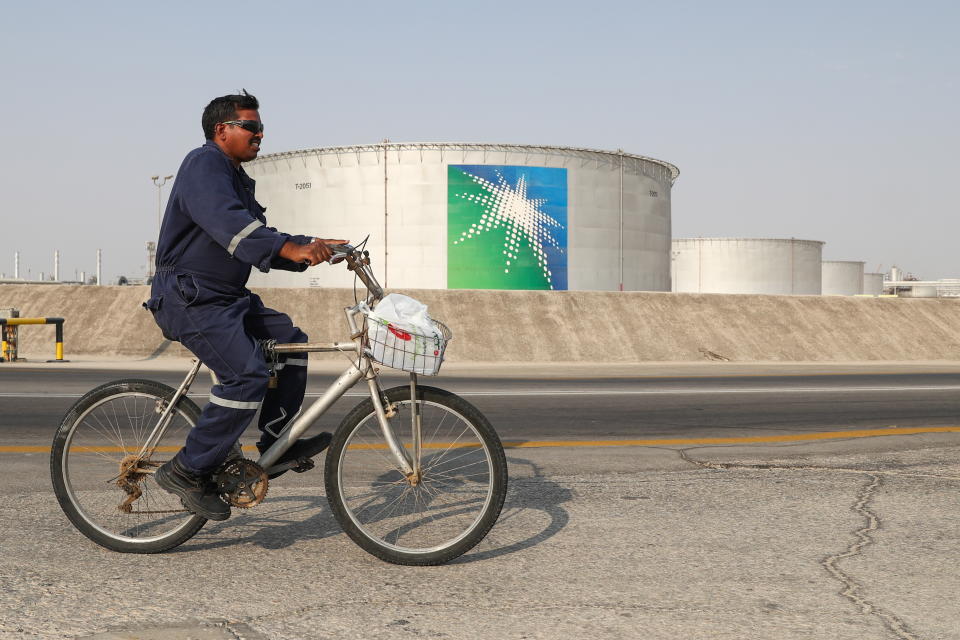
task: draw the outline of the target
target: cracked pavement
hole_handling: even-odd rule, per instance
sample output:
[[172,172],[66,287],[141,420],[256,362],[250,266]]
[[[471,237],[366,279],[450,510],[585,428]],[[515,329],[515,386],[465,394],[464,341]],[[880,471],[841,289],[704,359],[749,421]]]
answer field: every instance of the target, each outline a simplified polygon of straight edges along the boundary
[[[196,639],[411,638],[548,638],[589,636],[599,638],[960,638],[958,531],[960,440],[954,433],[798,445],[528,449],[508,451],[512,484],[501,520],[477,549],[446,567],[395,567],[368,556],[340,531],[325,502],[317,470],[271,486],[271,497],[262,505],[222,523],[209,523],[196,537],[173,552],[154,556],[118,555],[95,546],[73,530],[46,488],[5,494],[0,510],[0,531],[4,546],[0,585],[0,638]],[[27,455],[10,470],[42,469],[47,458]]]

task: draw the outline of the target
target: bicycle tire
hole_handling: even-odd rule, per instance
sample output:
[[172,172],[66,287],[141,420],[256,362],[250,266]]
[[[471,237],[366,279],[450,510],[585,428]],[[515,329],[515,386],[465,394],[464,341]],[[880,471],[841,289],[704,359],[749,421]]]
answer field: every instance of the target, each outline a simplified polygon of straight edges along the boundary
[[[404,565],[439,565],[460,556],[476,546],[487,534],[497,520],[506,495],[508,478],[506,460],[499,437],[483,414],[470,403],[455,394],[434,387],[418,386],[417,400],[422,419],[423,479],[414,486],[404,479],[385,443],[370,398],[359,404],[341,421],[326,457],[324,487],[334,515],[348,536],[367,552],[387,562]],[[410,388],[403,386],[385,390],[385,396],[398,412],[391,420],[398,440],[409,449],[411,438]]]
[[[104,548],[127,553],[159,553],[178,546],[196,534],[205,525],[206,519],[186,511],[177,497],[156,486],[152,473],[144,475],[135,482],[142,494],[133,500],[128,513],[119,507],[130,494],[117,485],[122,458],[137,453],[176,390],[169,386],[149,380],[125,379],[103,384],[84,395],[66,413],[56,433],[51,451],[51,477],[55,495],[66,516],[81,533]],[[170,421],[153,455],[157,464],[169,459],[182,445],[188,432],[197,422],[201,411],[192,400],[182,397],[173,411]]]

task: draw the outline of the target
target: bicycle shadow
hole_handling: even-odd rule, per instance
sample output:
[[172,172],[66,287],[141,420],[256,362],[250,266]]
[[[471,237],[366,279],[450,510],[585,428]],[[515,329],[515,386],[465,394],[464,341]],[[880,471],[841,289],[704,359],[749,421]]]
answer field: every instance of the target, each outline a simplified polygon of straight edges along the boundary
[[[530,460],[516,457],[507,457],[511,472],[507,495],[498,521],[479,546],[449,564],[467,563],[499,557],[531,548],[553,537],[569,523],[570,515],[562,506],[574,496],[571,490],[547,478],[540,467]],[[193,539],[168,553],[184,553],[230,547],[240,544],[252,544],[264,549],[275,550],[287,548],[304,541],[317,540],[340,535],[343,531],[330,510],[326,497],[320,493],[268,497],[264,505],[271,507],[262,511],[234,511],[234,517],[224,522],[209,522]]]
[[[485,539],[471,551],[447,564],[465,564],[494,558],[522,551],[534,547],[551,538],[568,525],[571,516],[562,505],[572,499],[573,493],[570,489],[548,479],[537,464],[530,460],[507,456],[509,467],[526,467],[530,475],[511,479],[506,499],[499,518]],[[548,519],[544,527],[536,518],[540,511]]]
[[224,548],[242,544],[247,545],[252,544],[266,550],[275,550],[287,548],[299,542],[322,539],[340,534],[342,530],[330,510],[325,496],[321,493],[268,497],[261,510],[240,511],[235,509],[232,519],[222,522],[210,522],[192,539],[169,553],[191,552]]

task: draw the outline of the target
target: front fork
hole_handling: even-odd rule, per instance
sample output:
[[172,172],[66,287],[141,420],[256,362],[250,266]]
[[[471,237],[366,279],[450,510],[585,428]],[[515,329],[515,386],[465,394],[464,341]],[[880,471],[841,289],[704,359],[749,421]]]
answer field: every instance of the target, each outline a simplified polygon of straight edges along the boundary
[[389,420],[397,415],[396,409],[391,402],[384,406],[385,395],[380,387],[378,379],[371,366],[366,377],[375,411],[384,438],[401,471],[412,486],[418,485],[422,477],[421,458],[421,423],[420,414],[416,391],[417,379],[416,374],[411,373],[410,385],[411,407],[412,450],[408,451],[398,440]]
[[421,419],[420,406],[417,400],[417,373],[410,372],[411,425],[412,433],[413,461],[413,475],[410,479],[411,486],[416,486],[422,478],[421,455]]

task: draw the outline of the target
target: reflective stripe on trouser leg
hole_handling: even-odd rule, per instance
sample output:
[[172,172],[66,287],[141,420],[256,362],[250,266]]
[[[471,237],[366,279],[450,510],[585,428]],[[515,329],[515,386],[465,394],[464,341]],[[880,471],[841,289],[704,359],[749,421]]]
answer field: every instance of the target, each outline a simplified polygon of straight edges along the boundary
[[254,417],[266,391],[269,375],[261,350],[245,329],[245,316],[251,307],[249,297],[243,297],[228,306],[194,304],[182,307],[183,320],[178,339],[215,373],[219,383],[212,388],[210,400],[202,409],[200,420],[187,436],[185,447],[178,456],[182,464],[195,473],[205,473],[215,470],[226,458],[230,450]]
[[226,408],[239,409],[256,410],[260,408],[261,402],[259,401],[252,402],[244,401],[238,401],[220,398],[212,394],[209,397],[209,402]]
[[[181,463],[195,473],[206,473],[215,469],[223,462],[233,445],[249,424],[256,412],[256,408],[241,409],[224,406],[211,401],[203,408],[198,428],[192,429],[187,438],[186,444],[180,455]],[[257,408],[260,403],[249,403]]]

